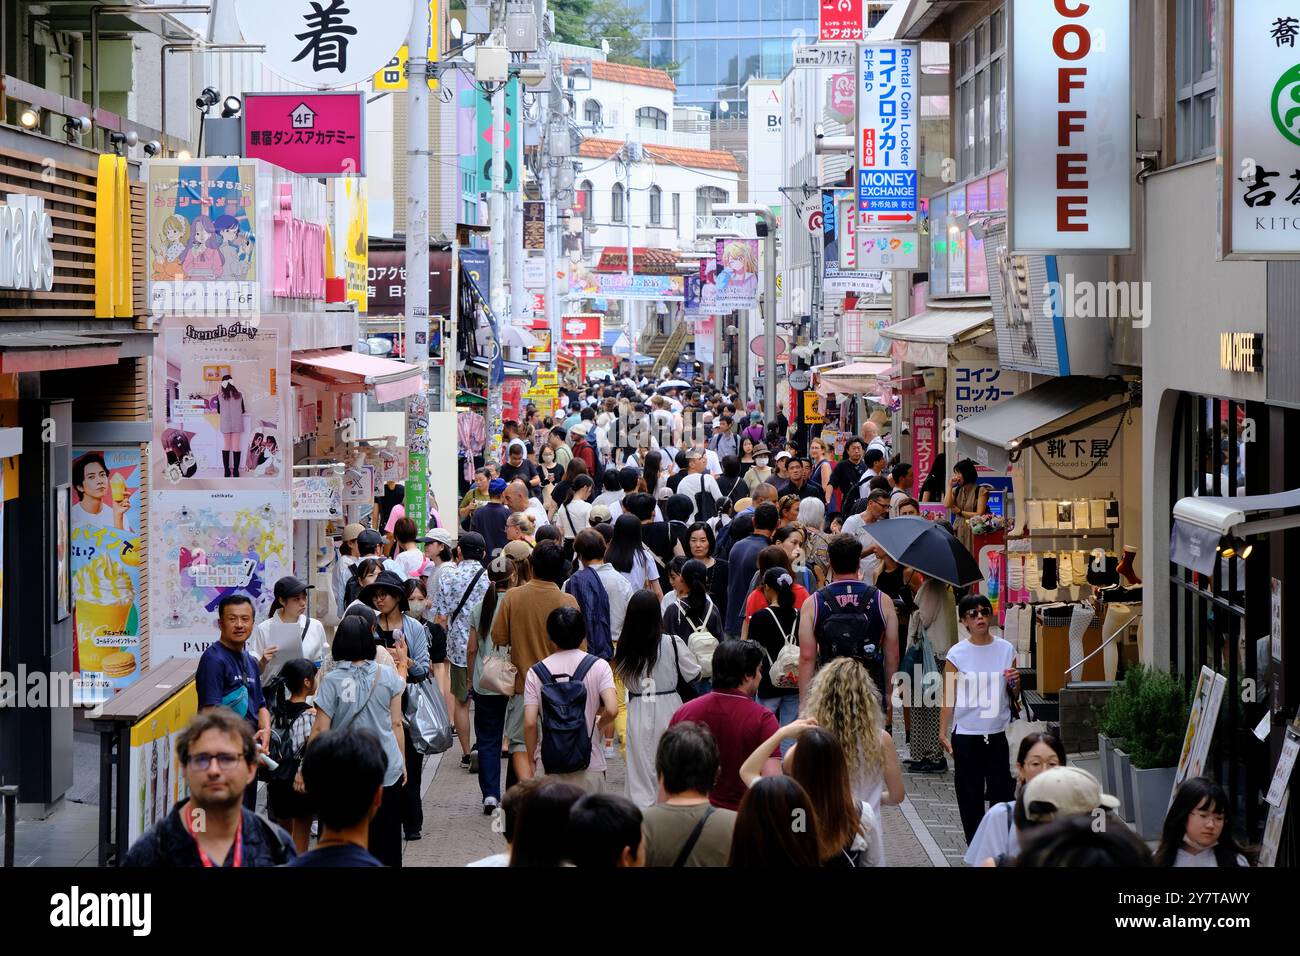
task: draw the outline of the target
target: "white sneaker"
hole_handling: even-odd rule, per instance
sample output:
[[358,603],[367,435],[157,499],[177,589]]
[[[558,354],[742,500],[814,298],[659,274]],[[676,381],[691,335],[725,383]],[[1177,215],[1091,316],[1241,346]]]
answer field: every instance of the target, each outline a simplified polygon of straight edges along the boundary
[[488,796],[483,799],[483,811],[484,815],[492,815],[495,810],[499,805],[499,801],[494,797]]

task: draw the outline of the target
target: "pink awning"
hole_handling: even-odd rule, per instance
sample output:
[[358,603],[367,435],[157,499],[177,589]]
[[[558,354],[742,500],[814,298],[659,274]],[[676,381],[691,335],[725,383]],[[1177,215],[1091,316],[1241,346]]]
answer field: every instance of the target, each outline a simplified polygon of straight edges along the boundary
[[355,393],[369,391],[380,404],[417,394],[421,388],[420,369],[414,366],[384,358],[338,349],[325,349],[297,352],[293,354],[294,377],[298,384],[308,384],[334,391]]

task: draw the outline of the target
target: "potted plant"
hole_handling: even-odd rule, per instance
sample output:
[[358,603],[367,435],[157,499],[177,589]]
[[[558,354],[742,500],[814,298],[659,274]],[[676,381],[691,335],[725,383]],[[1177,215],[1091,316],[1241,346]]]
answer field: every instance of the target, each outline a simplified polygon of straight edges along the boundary
[[1104,773],[1110,779],[1102,783],[1121,800],[1120,814],[1126,821],[1133,822],[1134,799],[1131,787],[1130,758],[1126,749],[1128,740],[1133,736],[1133,704],[1139,694],[1147,671],[1141,664],[1127,667],[1123,681],[1117,684],[1105,708],[1102,725],[1104,735],[1098,734]]
[[1163,671],[1150,670],[1144,679],[1132,707],[1132,734],[1127,743],[1131,760],[1132,787],[1136,828],[1142,839],[1158,839],[1169,803],[1188,717],[1187,694],[1178,679]]

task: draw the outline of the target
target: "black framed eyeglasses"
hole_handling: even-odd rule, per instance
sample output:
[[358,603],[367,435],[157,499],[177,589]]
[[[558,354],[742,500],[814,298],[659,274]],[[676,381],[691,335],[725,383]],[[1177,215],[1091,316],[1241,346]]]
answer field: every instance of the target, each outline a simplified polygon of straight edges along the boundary
[[243,760],[243,754],[225,753],[216,754],[200,753],[189,754],[187,765],[191,765],[202,772],[208,770],[213,760],[217,761],[219,767],[223,770],[230,770]]

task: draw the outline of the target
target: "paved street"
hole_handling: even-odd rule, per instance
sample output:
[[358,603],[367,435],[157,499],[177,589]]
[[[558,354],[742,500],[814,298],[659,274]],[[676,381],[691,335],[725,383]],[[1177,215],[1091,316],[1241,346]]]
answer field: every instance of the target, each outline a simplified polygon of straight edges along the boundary
[[[492,830],[491,818],[483,814],[476,776],[459,767],[460,746],[455,745],[451,751],[426,763],[425,820],[422,840],[405,845],[404,866],[458,866],[504,850],[504,839]],[[965,847],[950,772],[940,775],[904,774],[907,798],[900,807],[883,807],[882,820],[886,857],[890,866],[960,866]],[[611,762],[609,774],[611,789],[622,793],[625,763],[617,756]],[[907,758],[907,745],[900,745],[900,758]]]

